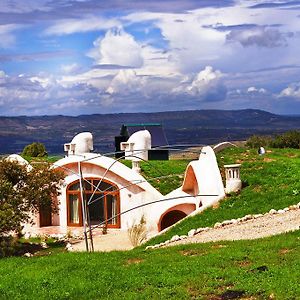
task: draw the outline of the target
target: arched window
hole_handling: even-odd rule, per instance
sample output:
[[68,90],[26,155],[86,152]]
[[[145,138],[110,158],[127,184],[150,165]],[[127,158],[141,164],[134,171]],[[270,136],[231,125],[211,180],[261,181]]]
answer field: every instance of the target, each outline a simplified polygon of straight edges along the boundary
[[[86,203],[90,203],[87,206],[91,223],[92,225],[96,225],[105,222],[108,228],[120,228],[120,218],[118,215],[120,211],[120,201],[118,188],[110,182],[102,180],[101,185],[99,179],[89,178],[84,178],[84,187],[83,192]],[[68,226],[83,226],[82,217],[82,208],[79,179],[68,186],[67,191],[67,222]]]

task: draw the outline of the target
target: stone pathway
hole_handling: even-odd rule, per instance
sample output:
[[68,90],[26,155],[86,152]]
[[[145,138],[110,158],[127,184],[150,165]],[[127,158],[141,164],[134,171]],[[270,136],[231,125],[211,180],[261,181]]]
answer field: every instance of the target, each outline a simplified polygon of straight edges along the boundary
[[257,239],[300,229],[300,208],[287,211],[280,211],[280,213],[269,213],[256,218],[234,224],[231,224],[222,226],[221,223],[214,228],[210,228],[192,236],[172,242],[170,242],[162,246],[172,246],[193,243],[202,243],[219,241],[230,240],[230,241],[237,240]]

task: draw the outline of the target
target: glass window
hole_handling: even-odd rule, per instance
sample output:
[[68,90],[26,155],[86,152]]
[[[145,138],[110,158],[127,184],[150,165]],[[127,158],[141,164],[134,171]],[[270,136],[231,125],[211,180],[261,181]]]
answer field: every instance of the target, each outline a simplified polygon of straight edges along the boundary
[[117,215],[118,211],[117,204],[117,197],[113,195],[109,194],[107,196],[106,194],[107,208],[107,216],[108,224],[117,225]]
[[79,216],[79,198],[77,194],[70,194],[69,197],[69,218],[70,218],[69,222],[73,224],[79,224],[80,221]]

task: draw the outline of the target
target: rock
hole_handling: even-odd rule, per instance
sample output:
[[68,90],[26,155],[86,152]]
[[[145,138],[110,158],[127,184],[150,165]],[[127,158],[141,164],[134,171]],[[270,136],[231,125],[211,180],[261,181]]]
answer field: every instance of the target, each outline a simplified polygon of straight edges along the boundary
[[291,205],[290,207],[289,205],[289,210],[296,210],[298,208],[297,205]]
[[224,226],[231,225],[232,224],[232,220],[226,220],[221,223],[223,227]]
[[283,209],[285,212],[289,211],[289,208],[287,207]]
[[34,255],[32,253],[28,252],[23,255],[25,257],[32,257]]
[[238,220],[236,219],[232,219],[230,220],[232,224],[237,224],[238,222]]
[[271,209],[269,212],[269,214],[276,214],[278,212],[274,209]]
[[218,223],[215,223],[214,228],[218,228],[222,227],[222,224],[220,222],[216,222]]
[[285,213],[285,210],[281,209],[277,211],[278,214],[282,214]]
[[177,235],[174,235],[171,239],[171,240],[169,241],[174,242],[180,239],[181,238]]
[[257,214],[253,215],[253,219],[254,217],[256,219],[261,217],[265,215],[262,214]]
[[185,239],[189,236],[185,235],[183,235],[179,237],[181,241],[182,240]]
[[300,208],[300,201],[297,205],[298,208]]
[[152,249],[155,247],[151,245],[149,247],[148,245],[145,249],[147,250]]
[[192,237],[193,236],[196,234],[196,229],[191,229],[188,233],[188,237]]
[[27,231],[24,235],[25,240],[26,239],[29,239],[31,236],[32,235],[28,232]]
[[72,244],[68,243],[67,244],[65,248],[67,251],[73,251],[74,250]]
[[46,242],[42,242],[40,243],[42,247],[42,248],[46,249],[49,248],[49,247]]

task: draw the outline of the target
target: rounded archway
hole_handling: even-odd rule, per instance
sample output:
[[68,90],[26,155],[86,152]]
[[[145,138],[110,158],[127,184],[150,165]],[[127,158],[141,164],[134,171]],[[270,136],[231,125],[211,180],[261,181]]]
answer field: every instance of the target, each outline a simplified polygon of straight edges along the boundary
[[187,216],[188,215],[184,212],[179,210],[174,210],[167,212],[162,218],[160,224],[160,230],[163,230],[174,224],[180,220]]

